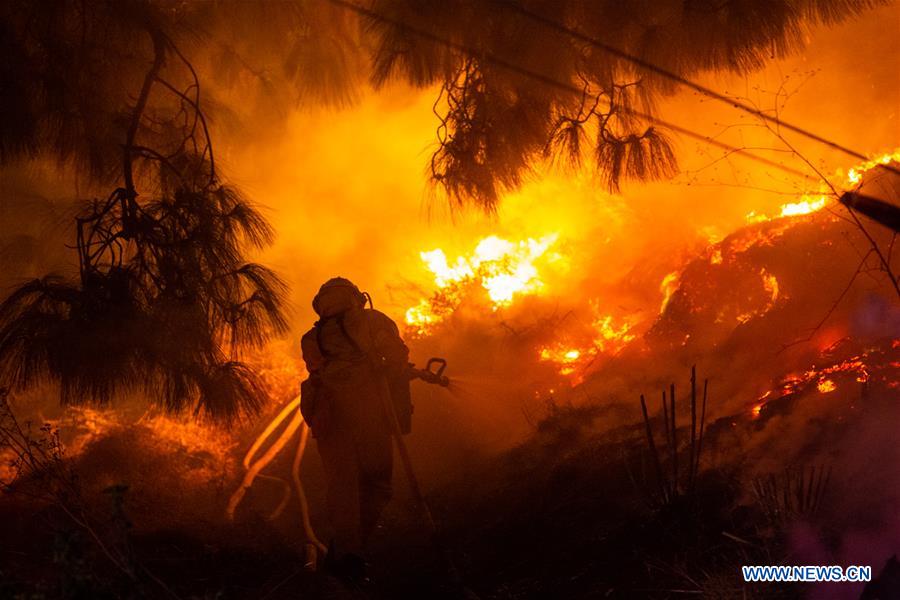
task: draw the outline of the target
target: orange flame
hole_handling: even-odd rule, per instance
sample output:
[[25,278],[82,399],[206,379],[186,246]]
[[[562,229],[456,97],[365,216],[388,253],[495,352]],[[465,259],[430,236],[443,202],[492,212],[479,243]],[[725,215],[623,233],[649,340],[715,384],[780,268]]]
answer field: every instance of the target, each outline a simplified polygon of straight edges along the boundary
[[660,314],[664,313],[673,294],[678,287],[679,279],[679,271],[674,271],[667,274],[660,283],[660,290],[663,295],[663,298],[660,309]]
[[[597,315],[592,322],[592,329],[593,337],[590,344],[583,347],[572,347],[557,343],[539,348],[539,357],[541,361],[554,363],[557,367],[557,371],[560,375],[569,376],[581,370],[577,377],[573,378],[570,382],[573,386],[580,383],[584,374],[583,370],[595,360],[599,355],[613,356],[618,353],[637,336],[631,332],[631,323],[626,322],[619,326],[615,326],[611,315]],[[594,305],[595,313],[599,308]]]
[[539,352],[540,360],[555,363],[558,367],[559,374],[566,376],[573,374],[579,364],[582,357],[582,351],[578,349],[559,347],[542,347]]
[[[849,375],[854,376],[855,381],[859,383],[865,383],[869,381],[869,369],[863,360],[869,355],[861,354],[820,369],[813,368],[800,375],[791,375],[782,380],[777,389],[776,393],[778,397],[784,397],[812,388],[813,382],[818,393],[827,394],[837,390],[838,386],[834,379],[835,375],[845,378]],[[773,392],[770,390],[757,399],[757,403],[752,408],[753,419],[757,418]],[[890,364],[894,368],[896,365]]]
[[443,249],[436,249],[420,253],[421,258],[432,277],[437,290],[430,298],[421,300],[406,311],[405,320],[415,334],[427,333],[453,311],[461,302],[468,284],[477,283],[485,292],[493,310],[509,306],[516,295],[531,295],[539,293],[545,285],[537,266],[540,258],[559,258],[547,254],[549,249],[557,243],[558,234],[548,234],[538,239],[530,238],[516,242],[489,235],[479,241],[471,254],[457,257],[453,262],[449,261]]
[[817,390],[821,393],[826,393],[833,392],[836,388],[836,384],[830,379],[824,378],[817,381]]
[[[780,218],[800,216],[816,212],[824,208],[831,194],[831,188],[823,184],[816,193],[805,193],[797,201],[782,204],[778,217],[771,217],[753,212],[749,213],[746,217],[749,222],[761,222],[770,220],[774,218]],[[900,147],[892,152],[883,154],[849,168],[845,174],[840,169],[835,175],[841,179],[841,187],[848,188],[859,185],[862,181],[862,176],[868,171],[880,165],[886,165],[892,162],[900,162]]]

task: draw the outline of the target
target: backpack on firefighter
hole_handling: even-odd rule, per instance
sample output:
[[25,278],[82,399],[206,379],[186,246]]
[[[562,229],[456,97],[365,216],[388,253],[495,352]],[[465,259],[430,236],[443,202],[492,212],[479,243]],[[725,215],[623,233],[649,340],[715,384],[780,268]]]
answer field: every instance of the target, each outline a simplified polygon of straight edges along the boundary
[[[350,360],[357,363],[368,363],[375,372],[373,376],[386,378],[395,412],[404,435],[410,433],[413,410],[410,388],[410,377],[408,372],[379,368],[383,357],[370,355],[347,329],[346,321],[350,316],[360,317],[356,311],[361,311],[361,317],[368,322],[367,327],[375,326],[379,323],[389,322],[394,327],[388,318],[374,310],[369,294],[362,292],[350,281],[342,278],[334,278],[323,285],[313,302],[313,308],[320,317],[306,337],[313,335],[316,348],[325,362],[336,359]],[[331,403],[328,387],[321,373],[322,369],[311,370],[308,378],[302,382],[300,388],[301,402],[300,409],[303,416],[316,438],[327,430]],[[323,339],[323,334],[326,330],[341,338],[346,349],[342,356],[336,357],[330,353]]]

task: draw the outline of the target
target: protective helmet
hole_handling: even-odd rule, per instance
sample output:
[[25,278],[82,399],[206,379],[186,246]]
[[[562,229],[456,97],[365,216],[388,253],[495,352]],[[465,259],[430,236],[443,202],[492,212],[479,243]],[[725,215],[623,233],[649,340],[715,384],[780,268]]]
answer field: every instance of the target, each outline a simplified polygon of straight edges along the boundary
[[333,316],[354,309],[364,307],[367,301],[367,296],[354,284],[348,279],[341,277],[335,277],[325,282],[320,288],[312,303],[315,312],[322,317]]

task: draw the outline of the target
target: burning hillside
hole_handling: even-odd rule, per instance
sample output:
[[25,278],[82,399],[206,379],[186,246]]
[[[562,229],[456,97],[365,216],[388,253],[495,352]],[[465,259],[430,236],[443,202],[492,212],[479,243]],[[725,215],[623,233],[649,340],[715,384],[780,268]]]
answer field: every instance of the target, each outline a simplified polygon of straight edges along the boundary
[[[601,296],[578,297],[564,288],[576,257],[558,232],[517,240],[491,235],[473,241],[470,251],[455,255],[438,248],[419,252],[424,270],[433,280],[433,291],[405,311],[405,335],[418,355],[440,349],[462,373],[454,383],[456,409],[479,427],[486,417],[502,423],[517,403],[523,410],[557,420],[562,406],[590,405],[601,393],[608,408],[632,405],[634,391],[698,359],[715,376],[712,386],[720,400],[711,407],[708,453],[727,454],[720,436],[730,428],[749,438],[772,435],[770,424],[813,410],[838,425],[867,419],[879,401],[900,395],[900,312],[872,286],[847,283],[860,272],[856,232],[837,214],[824,193],[784,203],[778,216],[748,215],[748,224],[686,257],[677,268],[656,279],[643,307],[622,307]],[[135,534],[155,535],[188,519],[196,524],[220,520],[225,510],[240,523],[251,513],[265,520],[273,532],[296,531],[300,520],[316,540],[307,512],[300,517],[287,465],[293,455],[296,482],[308,433],[296,452],[290,439],[300,429],[284,420],[304,371],[293,344],[274,341],[248,360],[259,372],[269,402],[266,413],[280,417],[264,430],[258,425],[228,432],[215,425],[183,421],[158,413],[126,414],[117,410],[71,407],[56,418],[42,418],[45,428],[58,432],[62,452],[97,489],[113,489],[120,478],[129,478],[132,510],[168,505],[168,515],[143,520]],[[0,476],[9,489],[27,488],[24,466],[8,448]],[[420,428],[433,431],[446,412],[437,399],[418,396]],[[846,186],[864,184],[873,170],[898,158],[890,153],[847,171]],[[486,328],[494,333],[477,337],[483,351],[507,354],[488,366],[468,360],[474,332]],[[441,449],[439,461],[419,463],[431,477],[459,443],[436,434],[427,443]],[[483,382],[498,372],[528,374],[499,394]],[[179,468],[166,470],[166,484],[147,472],[152,461],[175,462]],[[310,495],[321,502],[322,482],[315,467]],[[652,274],[634,271],[624,278],[651,281]],[[469,403],[493,394],[492,408]],[[617,426],[616,420],[591,426],[602,432]],[[870,253],[863,255],[862,265],[871,268]],[[300,486],[299,493],[307,511],[309,501]],[[792,449],[793,460],[803,460],[803,454]],[[421,440],[413,440],[414,451],[423,449]],[[763,453],[760,466],[772,460]]]
[[[524,343],[533,345],[531,361],[552,364],[563,380],[550,385],[578,385],[626,349],[629,357],[654,362],[653,354],[680,345],[699,355],[742,335],[741,331],[776,327],[781,338],[758,339],[758,344],[789,345],[809,332],[833,341],[838,332],[850,333],[849,317],[839,305],[833,318],[827,301],[840,295],[821,293],[829,280],[838,285],[838,274],[855,278],[852,249],[841,242],[851,231],[836,212],[825,187],[815,194],[805,193],[781,206],[779,216],[769,217],[751,212],[747,218],[750,224],[714,243],[662,278],[659,284],[658,315],[648,306],[622,314],[608,298],[598,297],[565,303],[566,315],[534,331]],[[435,292],[405,312],[410,334],[440,339],[468,321],[488,320],[505,324],[512,330],[527,315],[557,309],[572,293],[558,275],[571,267],[572,255],[564,249],[557,232],[541,238],[511,241],[492,236],[479,241],[471,255],[448,258],[442,249],[421,252],[422,261],[434,279]],[[887,153],[837,173],[845,190],[885,176],[879,169],[896,163],[900,152]],[[897,316],[890,310],[888,315],[871,314],[867,318],[879,320],[860,333],[872,337],[881,326],[886,334],[896,326]],[[817,328],[809,311],[818,309],[825,322]],[[543,281],[550,274],[560,287],[553,289]],[[451,328],[441,327],[451,314],[456,316]],[[865,268],[878,268],[870,252]]]

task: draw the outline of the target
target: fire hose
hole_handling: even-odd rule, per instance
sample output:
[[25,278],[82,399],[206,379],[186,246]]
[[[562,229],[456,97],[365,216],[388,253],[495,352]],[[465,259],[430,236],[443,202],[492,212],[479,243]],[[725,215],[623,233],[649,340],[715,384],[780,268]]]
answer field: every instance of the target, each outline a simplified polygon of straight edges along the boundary
[[[327,550],[326,546],[318,539],[311,525],[306,495],[300,479],[300,466],[308,442],[309,430],[299,411],[300,397],[298,396],[287,404],[256,439],[244,457],[242,463],[246,471],[240,485],[230,498],[227,507],[227,517],[233,520],[236,509],[257,477],[280,481],[286,484],[282,479],[260,473],[284,448],[297,431],[301,430],[300,438],[292,466],[292,477],[295,491],[300,502],[303,529],[307,538],[314,547],[323,552]],[[254,462],[254,457],[285,420],[292,415],[293,416],[276,440],[269,446],[259,459]],[[286,506],[290,495],[290,485],[278,506],[268,518],[277,518]]]

